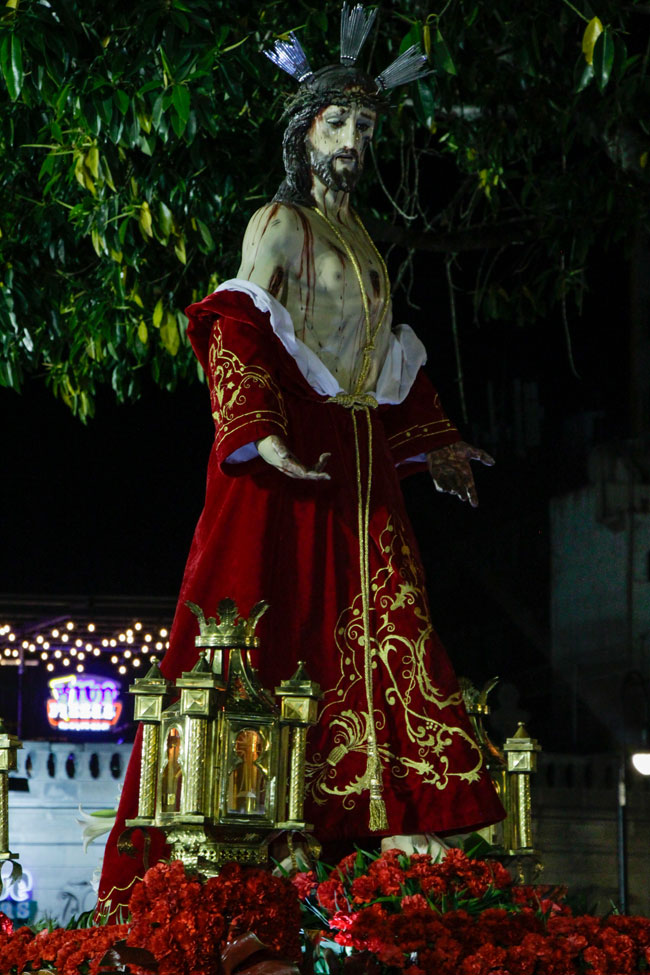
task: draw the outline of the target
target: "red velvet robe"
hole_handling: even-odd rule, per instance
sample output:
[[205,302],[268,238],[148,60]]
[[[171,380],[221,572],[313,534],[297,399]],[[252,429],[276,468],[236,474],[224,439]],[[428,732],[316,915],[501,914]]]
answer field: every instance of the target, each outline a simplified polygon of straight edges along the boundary
[[[193,540],[162,672],[171,680],[195,664],[197,621],[184,602],[190,600],[212,615],[221,597],[232,596],[244,616],[260,598],[271,604],[257,629],[261,644],[257,664],[263,685],[271,689],[293,673],[300,658],[324,691],[319,724],[309,731],[306,815],[320,840],[368,835],[368,793],[361,784],[366,768],[366,731],[369,717],[364,680],[359,556],[357,472],[351,411],[313,390],[270,327],[268,314],[258,310],[246,294],[222,290],[188,309],[192,345],[208,377],[216,429],[215,446],[209,462],[205,505]],[[459,434],[442,409],[437,394],[421,370],[403,403],[356,413],[364,483],[372,468],[369,544],[373,649],[373,716],[383,771],[383,791],[391,834],[465,832],[502,819],[504,812],[482,763],[447,655],[431,625],[419,554],[403,504],[398,476],[423,466],[408,459],[459,440]],[[99,900],[127,901],[126,889],[139,865],[116,852],[115,843],[126,819],[136,815],[139,756],[138,738],[124,784],[117,823],[108,841]],[[272,433],[283,437],[303,463],[312,464],[324,450],[332,453],[327,465],[331,481],[291,480],[258,457],[240,464],[228,461],[233,452]],[[162,855],[157,840],[150,851],[153,858]],[[372,429],[371,459],[368,455],[368,421]]]

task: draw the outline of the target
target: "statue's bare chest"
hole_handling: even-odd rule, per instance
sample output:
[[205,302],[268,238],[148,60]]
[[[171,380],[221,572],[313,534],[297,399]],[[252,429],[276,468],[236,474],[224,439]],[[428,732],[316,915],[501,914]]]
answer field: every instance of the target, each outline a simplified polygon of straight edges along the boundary
[[295,322],[313,322],[324,318],[337,320],[337,327],[346,322],[358,322],[360,318],[365,319],[366,306],[373,321],[380,314],[387,297],[385,277],[378,253],[361,228],[335,227],[325,222],[316,214],[303,218],[303,242],[299,253],[295,254],[289,273],[287,301],[291,304]]

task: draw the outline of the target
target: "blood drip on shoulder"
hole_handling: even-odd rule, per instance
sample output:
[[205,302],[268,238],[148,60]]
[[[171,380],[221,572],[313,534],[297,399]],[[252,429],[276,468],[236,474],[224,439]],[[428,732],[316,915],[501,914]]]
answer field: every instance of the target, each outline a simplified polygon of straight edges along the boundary
[[[307,216],[297,207],[296,212],[302,225],[303,237],[298,275],[301,305],[304,309],[303,329],[307,319],[313,314],[316,285],[316,279],[314,253],[314,239],[313,230]],[[306,288],[306,297],[303,297],[303,284]]]

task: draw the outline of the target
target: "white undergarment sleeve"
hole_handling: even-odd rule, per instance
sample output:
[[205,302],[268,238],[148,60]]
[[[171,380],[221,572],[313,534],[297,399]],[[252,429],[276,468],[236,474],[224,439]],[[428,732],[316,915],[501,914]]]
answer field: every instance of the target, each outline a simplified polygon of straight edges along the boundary
[[[256,284],[244,279],[230,279],[220,285],[215,293],[226,290],[240,292],[249,296],[260,311],[269,313],[270,323],[274,333],[294,360],[304,378],[315,391],[321,395],[332,396],[344,391],[337,380],[313,351],[303,342],[297,338],[291,317],[283,305],[265,290]],[[377,389],[371,393],[379,404],[399,404],[406,398],[421,367],[426,361],[426,350],[409,325],[403,324],[395,327],[391,334],[387,354],[378,376]],[[228,462],[241,463],[257,455],[255,444],[250,443],[236,450],[227,458]]]

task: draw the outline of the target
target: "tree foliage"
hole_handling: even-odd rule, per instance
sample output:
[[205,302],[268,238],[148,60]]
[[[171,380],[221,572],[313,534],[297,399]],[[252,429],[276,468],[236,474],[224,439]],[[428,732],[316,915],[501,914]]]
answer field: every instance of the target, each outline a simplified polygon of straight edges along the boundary
[[[100,0],[8,0],[0,19],[0,141],[3,163],[0,179],[0,384],[20,389],[26,376],[37,374],[83,418],[91,415],[97,385],[110,382],[120,402],[137,397],[146,374],[166,389],[198,374],[185,337],[183,307],[237,271],[241,234],[252,211],[272,195],[281,177],[279,116],[292,83],[259,54],[283,31],[297,30],[316,67],[337,55],[339,0],[231,4],[225,0],[145,0],[107,4]],[[382,123],[373,157],[377,171],[374,194],[364,200],[375,237],[397,249],[400,280],[407,282],[410,257],[418,248],[446,253],[448,273],[473,250],[473,301],[476,320],[510,318],[521,323],[543,319],[551,307],[580,307],[592,249],[604,241],[627,243],[648,219],[650,198],[647,161],[650,144],[647,29],[649,9],[642,3],[529,0],[449,0],[436,6],[416,0],[383,5],[368,54],[376,72],[415,39],[422,43],[431,59],[432,76],[394,97],[395,109]]]

